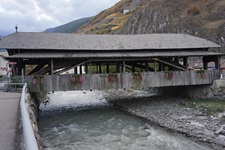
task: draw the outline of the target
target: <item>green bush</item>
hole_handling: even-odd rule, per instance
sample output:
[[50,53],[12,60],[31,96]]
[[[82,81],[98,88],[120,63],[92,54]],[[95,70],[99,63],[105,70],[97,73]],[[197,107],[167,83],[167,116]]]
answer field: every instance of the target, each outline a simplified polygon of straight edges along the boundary
[[12,78],[11,76],[11,82],[14,83],[22,83],[21,77],[17,77],[13,76]]
[[195,99],[197,100],[193,100],[190,104],[190,106],[191,106],[198,109],[202,112],[207,115],[212,115],[216,113],[224,112],[225,110],[225,101],[216,99]]

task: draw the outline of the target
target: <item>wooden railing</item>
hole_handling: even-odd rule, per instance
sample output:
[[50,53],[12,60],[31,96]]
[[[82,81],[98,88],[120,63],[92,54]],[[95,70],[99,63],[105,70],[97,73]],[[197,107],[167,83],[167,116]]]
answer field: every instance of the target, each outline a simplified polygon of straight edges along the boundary
[[93,90],[116,89],[122,89],[126,88],[141,89],[152,87],[161,87],[174,86],[197,85],[212,84],[212,80],[219,78],[219,70],[206,70],[204,71],[185,71],[163,72],[152,72],[134,73],[102,74],[94,74],[72,75],[56,75],[34,76],[26,76],[25,79],[31,92],[46,91],[44,92],[53,91],[58,91],[81,90]]

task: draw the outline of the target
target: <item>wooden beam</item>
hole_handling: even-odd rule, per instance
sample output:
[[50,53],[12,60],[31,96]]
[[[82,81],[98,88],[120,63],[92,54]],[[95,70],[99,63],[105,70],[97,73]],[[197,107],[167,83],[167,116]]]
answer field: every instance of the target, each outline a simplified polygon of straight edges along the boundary
[[28,73],[28,75],[31,75],[36,72],[41,70],[45,65],[48,65],[45,63],[40,63],[42,64],[38,64],[33,70]]
[[[134,71],[133,68],[134,70],[136,66],[137,67],[140,68],[145,69],[145,65],[140,64],[132,62],[127,62],[125,63],[132,66],[132,67],[132,72],[135,72],[135,69]],[[154,69],[148,66],[148,70],[153,71],[154,71]]]
[[154,58],[156,61],[167,65],[171,66],[180,70],[181,70],[185,71],[186,69],[175,65],[169,62],[162,60],[158,58]]
[[[60,61],[54,64],[54,68],[55,70],[58,69],[64,68],[69,66],[73,66],[76,67],[85,63],[87,62],[82,60],[81,60],[74,62],[74,60],[71,60],[67,61]],[[36,75],[42,75],[48,73],[46,72],[50,72],[50,68],[48,66],[47,68],[43,68],[43,69],[39,71],[34,73]]]
[[54,73],[55,74],[60,74],[69,70],[75,67],[73,66],[68,66],[70,67],[66,67],[62,69],[61,70]]

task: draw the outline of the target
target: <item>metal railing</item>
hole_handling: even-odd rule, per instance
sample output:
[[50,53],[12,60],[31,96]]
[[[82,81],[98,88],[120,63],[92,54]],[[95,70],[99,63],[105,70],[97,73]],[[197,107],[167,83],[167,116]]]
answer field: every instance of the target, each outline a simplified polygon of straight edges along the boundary
[[29,114],[27,109],[26,100],[26,95],[27,83],[22,84],[24,85],[22,91],[21,99],[20,104],[22,120],[23,132],[24,139],[25,145],[25,149],[28,150],[38,150],[38,146],[34,133],[30,119]]

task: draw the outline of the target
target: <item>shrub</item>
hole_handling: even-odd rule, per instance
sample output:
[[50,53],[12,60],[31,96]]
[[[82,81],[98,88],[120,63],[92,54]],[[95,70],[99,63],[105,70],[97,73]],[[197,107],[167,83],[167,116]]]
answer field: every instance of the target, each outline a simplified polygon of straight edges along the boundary
[[191,106],[191,107],[199,109],[203,114],[208,115],[212,115],[223,112],[225,111],[225,101],[221,100],[213,99],[195,99],[197,100],[193,100],[190,104],[189,102],[189,106]]

